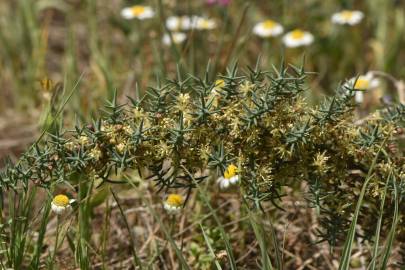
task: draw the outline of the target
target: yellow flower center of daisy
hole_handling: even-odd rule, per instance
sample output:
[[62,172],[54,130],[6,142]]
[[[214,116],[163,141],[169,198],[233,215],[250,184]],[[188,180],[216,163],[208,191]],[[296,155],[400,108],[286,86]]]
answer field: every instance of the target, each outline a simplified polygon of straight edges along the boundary
[[341,14],[342,18],[346,20],[350,20],[351,19],[353,15],[353,11],[345,10],[341,12]]
[[179,207],[180,206],[183,204],[183,199],[182,195],[178,194],[170,194],[167,198],[166,203],[170,205],[171,206]]
[[217,79],[215,82],[215,87],[217,87],[221,88],[225,87],[225,81],[222,79]]
[[145,11],[145,7],[143,6],[133,6],[131,9],[131,11],[134,16],[138,16],[143,14]]
[[370,85],[370,81],[367,79],[362,78],[358,78],[356,81],[355,86],[354,84],[354,89],[360,90],[364,90],[368,89]]
[[236,175],[238,170],[238,169],[235,165],[231,164],[227,167],[227,168],[224,173],[224,177],[225,179],[229,179]]
[[296,40],[299,40],[303,38],[305,34],[305,32],[301,30],[298,29],[291,32],[291,37]]
[[205,19],[201,21],[201,28],[204,28],[205,29],[210,27],[210,22],[207,20]]
[[267,20],[263,22],[263,27],[266,29],[270,29],[274,28],[277,24],[275,21],[271,20]]
[[53,200],[53,204],[58,205],[56,206],[66,207],[69,203],[69,199],[66,195],[60,194],[61,195],[56,195]]

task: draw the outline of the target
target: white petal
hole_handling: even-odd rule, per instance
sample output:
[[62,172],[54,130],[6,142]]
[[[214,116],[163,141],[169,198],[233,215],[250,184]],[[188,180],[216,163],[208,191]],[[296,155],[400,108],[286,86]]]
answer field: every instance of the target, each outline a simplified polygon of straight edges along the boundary
[[269,37],[276,36],[280,35],[283,31],[283,27],[279,24],[278,24],[271,28],[266,28],[264,25],[264,23],[259,23],[255,25],[253,29],[253,33],[259,36],[264,38]]
[[214,20],[206,18],[200,17],[196,17],[192,18],[192,27],[193,27],[199,30],[211,30],[215,28],[216,28],[216,23]]
[[155,13],[151,8],[146,8],[144,12],[138,16],[139,20],[140,18],[141,20],[150,18],[154,17]]
[[179,30],[180,28],[180,18],[175,16],[171,16],[166,19],[166,26],[169,30],[174,31]]
[[340,13],[336,13],[332,15],[331,20],[333,23],[338,24],[342,24],[342,19],[341,21],[342,15],[341,17]]
[[230,185],[230,181],[227,179],[225,179],[222,183],[222,187],[223,189],[227,189]]
[[284,36],[283,40],[284,44],[288,47],[292,47],[291,48],[302,46],[301,45],[300,41],[297,40],[292,38],[290,35],[285,35],[287,36]]
[[176,214],[180,212],[181,211],[181,207],[170,206],[166,209],[169,214]]
[[238,175],[234,175],[236,176],[231,177],[229,181],[230,181],[231,184],[236,184],[238,181],[239,180]]
[[58,215],[62,214],[62,213],[66,211],[69,206],[65,207],[59,206],[55,204],[52,201],[51,206],[52,211]]
[[370,83],[370,89],[374,89],[379,87],[380,83],[379,79],[375,78],[371,80]]
[[131,8],[124,8],[123,10],[122,8],[121,15],[122,17],[126,19],[132,19],[136,16],[134,16],[132,11]]
[[364,95],[363,91],[356,91],[355,94],[355,99],[356,103],[363,103],[364,99]]
[[290,33],[286,34],[283,38],[283,41],[286,46],[289,47],[293,48],[301,46],[305,46],[309,45],[313,42],[314,38],[312,34],[308,32],[305,32],[303,37],[299,39],[293,38],[292,34]]
[[190,18],[191,17],[185,17],[183,23],[185,28],[187,28],[184,30],[195,29],[197,28],[198,21],[199,21],[203,18],[195,15]]
[[288,47],[295,48],[295,47],[306,46],[310,44],[314,41],[314,37],[311,33],[307,32],[304,32],[304,36],[302,38],[298,39],[293,37],[291,33],[286,34],[283,39],[285,45]]
[[171,206],[169,204],[165,203],[164,204],[163,206],[165,210],[170,210]]
[[345,17],[343,12],[339,12],[332,15],[331,20],[333,23],[338,24],[345,25],[343,24],[354,25],[360,23],[361,21],[364,17],[364,13],[360,11],[351,11],[351,16],[347,17],[346,15]]
[[121,14],[122,17],[126,19],[131,19],[136,18],[141,20],[150,18],[154,17],[155,13],[151,7],[144,7],[144,11],[140,14],[135,15],[131,7],[127,7],[127,8],[122,9]]
[[352,16],[347,20],[347,24],[351,25],[355,25],[359,23],[360,23],[364,16],[364,14],[362,12],[358,11],[353,11]]
[[309,33],[308,33],[304,36],[303,43],[305,45],[309,45],[313,43],[314,39],[313,35]]

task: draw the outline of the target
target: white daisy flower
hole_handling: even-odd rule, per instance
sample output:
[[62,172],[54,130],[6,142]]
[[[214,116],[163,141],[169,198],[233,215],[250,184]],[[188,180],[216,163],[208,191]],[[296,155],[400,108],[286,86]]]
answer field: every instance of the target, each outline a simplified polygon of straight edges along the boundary
[[71,210],[71,204],[76,200],[72,199],[68,200],[70,199],[65,195],[61,194],[55,196],[51,203],[51,207],[52,211],[59,215],[63,214],[64,212],[68,210],[68,211]]
[[180,212],[182,207],[184,203],[184,199],[182,195],[178,194],[169,194],[163,205],[165,210],[170,214],[176,214]]
[[[174,32],[172,33],[171,33],[173,40],[174,43],[176,44],[180,44],[184,42],[186,40],[187,36],[185,33],[181,32]],[[163,37],[162,42],[163,40],[163,44],[168,45],[169,45],[173,42],[172,41],[169,34],[167,32]]]
[[259,23],[255,25],[253,29],[253,33],[263,38],[272,37],[274,37],[279,35],[283,33],[283,29],[282,25],[272,20],[266,20],[264,21]]
[[354,10],[355,11],[348,10],[344,10],[340,12],[338,12],[332,15],[331,20],[333,23],[343,25],[355,25],[361,22],[361,21],[364,17],[364,13],[363,12]]
[[310,45],[314,40],[314,39],[313,35],[309,32],[300,30],[301,29],[296,29],[284,35],[283,40],[284,44],[288,47],[295,48],[295,47],[306,46]]
[[212,19],[201,17],[194,17],[192,20],[192,27],[194,27],[198,30],[211,30],[216,28],[217,27],[217,23]]
[[220,92],[220,90],[224,88],[226,84],[224,80],[222,79],[217,79],[215,82],[214,86],[212,90],[212,93],[215,94],[219,94]]
[[214,84],[209,96],[209,99],[212,99],[212,105],[216,108],[219,104],[221,97],[221,91],[225,86],[226,84],[224,80],[222,79],[217,79]]
[[151,7],[150,6],[146,6],[136,5],[135,6],[123,8],[121,12],[121,16],[126,19],[132,19],[136,18],[137,19],[142,20],[154,17],[155,13]]
[[217,181],[217,182],[219,185],[220,189],[226,189],[231,186],[237,184],[239,181],[239,177],[237,173],[238,172],[238,168],[235,165],[231,164],[230,164],[225,171],[223,176],[219,177]]
[[378,79],[374,76],[372,72],[369,72],[364,75],[363,75],[356,77],[351,78],[346,84],[347,87],[352,88],[357,91],[355,93],[355,101],[358,103],[362,103],[364,100],[364,91],[376,89],[379,85],[380,83]]
[[166,26],[168,30],[173,31],[179,31],[184,30],[182,31],[188,30],[191,28],[192,22],[191,24],[192,19],[190,17],[186,16],[169,16],[166,20]]

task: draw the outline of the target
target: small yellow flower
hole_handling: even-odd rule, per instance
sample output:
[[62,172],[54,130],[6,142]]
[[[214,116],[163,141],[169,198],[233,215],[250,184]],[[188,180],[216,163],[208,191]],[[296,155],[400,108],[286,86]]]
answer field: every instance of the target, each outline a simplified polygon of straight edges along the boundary
[[91,150],[89,154],[91,158],[96,159],[94,160],[99,161],[102,156],[102,153],[99,147],[97,146]]
[[304,36],[304,32],[301,30],[298,29],[291,32],[291,37],[296,40],[302,39]]
[[199,17],[197,17],[194,19],[195,21],[196,22],[192,24],[196,26],[194,27],[198,30],[210,30],[215,29],[217,25],[215,21],[215,20],[207,18]]
[[118,153],[122,154],[124,153],[126,148],[126,144],[124,143],[118,143],[120,144],[116,145],[116,150],[117,148]]
[[170,31],[174,31],[187,30],[189,29],[188,23],[186,26],[186,21],[188,22],[188,19],[187,17],[170,16],[166,19],[166,26]]
[[355,25],[361,22],[361,21],[364,17],[364,13],[360,11],[343,10],[343,11],[336,13],[332,15],[331,21],[336,24],[347,25]]
[[190,103],[190,99],[191,99],[190,95],[187,93],[183,93],[181,94],[177,97],[177,101],[183,105],[186,105]]
[[284,44],[288,47],[297,47],[310,45],[313,42],[314,38],[312,34],[308,32],[298,29],[296,29],[284,35],[283,40]]
[[142,20],[154,17],[155,13],[151,7],[150,6],[146,6],[136,5],[135,6],[123,8],[121,12],[121,16],[126,19],[131,19],[136,18]]
[[132,110],[133,114],[135,120],[140,120],[144,118],[145,118],[146,114],[145,114],[143,109],[141,108],[135,107],[137,108],[135,108]]
[[321,173],[325,173],[329,168],[327,165],[327,160],[328,162],[329,158],[326,154],[326,152],[322,152],[324,153],[317,153],[315,157],[314,158],[313,164],[316,168],[317,171]]
[[263,25],[265,29],[271,29],[273,28],[278,24],[272,20],[267,20],[263,22]]
[[54,89],[54,85],[53,81],[47,78],[43,78],[45,79],[40,80],[40,82],[42,90],[42,95],[45,100],[49,101],[51,100]]
[[166,20],[166,26],[168,30],[173,31],[185,31],[191,29],[191,23],[192,19],[190,17],[186,16],[169,16]]
[[126,124],[123,128],[124,132],[128,135],[132,135],[134,132],[134,131],[131,126],[127,125]]
[[[175,106],[174,107],[179,111],[183,112],[183,116],[186,117],[187,114],[190,108],[191,102],[191,98],[189,94],[187,93],[181,93],[177,98],[177,102]],[[183,119],[185,120],[187,119]]]
[[363,90],[368,89],[370,86],[370,81],[366,79],[362,78],[358,78],[360,79],[357,79],[355,85],[354,84],[354,89]]
[[213,98],[213,103],[211,104],[215,107],[217,107],[219,104],[221,97],[221,91],[226,85],[225,81],[222,79],[217,79],[214,84],[214,86],[211,91],[209,99]]
[[217,79],[214,84],[214,86],[212,90],[212,93],[216,95],[220,93],[220,89],[221,91],[226,85],[225,81],[222,79]]
[[226,85],[224,80],[222,79],[217,79],[215,82],[215,87],[217,87],[222,88],[226,86],[224,85]]
[[51,207],[52,211],[59,215],[63,213],[67,210],[70,210],[71,208],[71,203],[72,203],[76,200],[71,199],[70,201],[69,199],[66,195],[60,194],[55,196],[51,204]]
[[238,183],[239,179],[238,173],[238,169],[234,164],[230,164],[225,171],[223,176],[219,177],[217,181],[221,189],[225,189],[237,183]]
[[215,20],[208,18],[201,17],[197,16],[169,16],[166,21],[166,26],[168,30],[173,31],[186,31],[191,29],[204,30],[211,30],[217,27],[217,24]]
[[272,37],[277,36],[283,33],[283,27],[278,23],[272,20],[266,20],[264,21],[259,23],[255,25],[253,29],[253,33],[259,36],[264,38],[268,37]]
[[363,75],[356,77],[351,78],[346,84],[346,87],[351,88],[355,90],[357,90],[355,94],[355,101],[358,103],[362,103],[364,100],[364,91],[368,90],[377,89],[380,84],[379,80],[374,76],[372,72],[369,72],[364,75]]
[[224,177],[229,179],[235,176],[237,172],[238,169],[237,168],[235,165],[231,164],[232,165],[229,165],[224,173]]
[[171,214],[178,213],[181,209],[182,206],[184,202],[184,199],[182,195],[173,193],[168,195],[166,200],[164,203],[164,209],[170,213]]
[[85,146],[89,144],[90,141],[89,140],[88,136],[84,135],[83,135],[79,137],[79,142],[80,144]]
[[254,90],[254,84],[247,80],[242,83],[241,83],[239,87],[240,91],[246,95],[251,91],[252,91],[253,88]]
[[376,78],[374,76],[371,72],[369,72],[364,75],[361,75],[357,77],[354,77],[349,80],[349,86],[351,86],[356,90],[368,90],[376,88],[379,86],[379,80]]

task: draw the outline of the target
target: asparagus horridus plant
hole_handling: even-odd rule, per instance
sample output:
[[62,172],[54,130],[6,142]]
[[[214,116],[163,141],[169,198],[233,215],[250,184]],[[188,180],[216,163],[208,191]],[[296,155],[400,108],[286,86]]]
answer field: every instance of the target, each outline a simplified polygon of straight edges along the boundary
[[[353,113],[353,100],[354,90],[342,85],[334,97],[326,98],[320,106],[313,108],[306,104],[302,94],[306,90],[305,83],[307,74],[302,68],[282,67],[278,71],[266,72],[251,68],[246,74],[239,72],[235,66],[214,81],[209,80],[209,76],[177,78],[155,88],[150,87],[142,99],[131,99],[127,105],[118,105],[115,97],[106,105],[105,116],[89,125],[78,126],[72,131],[61,131],[48,137],[46,141],[31,148],[17,164],[8,164],[0,176],[0,184],[3,192],[18,192],[22,189],[27,189],[31,182],[46,189],[53,183],[71,180],[78,175],[97,176],[107,183],[112,174],[129,169],[138,169],[149,174],[142,177],[155,181],[159,191],[167,192],[171,189],[184,189],[191,192],[197,182],[212,181],[205,172],[210,171],[212,176],[222,174],[230,163],[236,164],[241,181],[241,193],[252,207],[261,208],[264,202],[268,201],[283,209],[282,197],[287,186],[295,190],[304,187],[309,207],[316,208],[320,221],[319,237],[334,245],[339,241],[348,229],[357,198],[370,169],[372,177],[366,190],[365,202],[358,222],[364,225],[364,237],[371,237],[379,212],[380,202],[387,182],[387,196],[384,216],[390,216],[394,210],[394,187],[399,190],[399,202],[402,208],[405,163],[402,151],[392,151],[392,144],[402,143],[400,131],[404,128],[405,105],[385,109],[360,124],[355,124]],[[387,227],[386,220],[381,226]],[[393,181],[385,181],[390,176]]]

